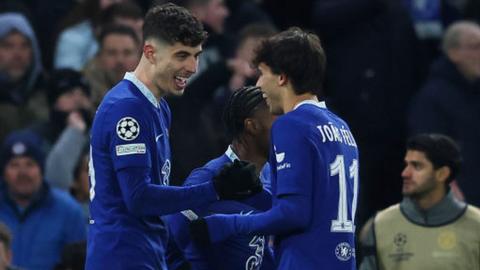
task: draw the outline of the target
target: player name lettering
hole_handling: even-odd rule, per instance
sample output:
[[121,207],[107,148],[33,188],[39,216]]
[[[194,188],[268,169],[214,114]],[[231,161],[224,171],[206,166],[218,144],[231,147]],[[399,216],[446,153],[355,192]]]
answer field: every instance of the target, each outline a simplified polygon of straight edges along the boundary
[[317,126],[317,127],[321,134],[322,138],[322,142],[324,143],[328,141],[331,142],[339,142],[356,148],[357,146],[355,141],[351,132],[342,125],[340,128],[330,122],[327,122],[329,123],[325,125],[321,125]]

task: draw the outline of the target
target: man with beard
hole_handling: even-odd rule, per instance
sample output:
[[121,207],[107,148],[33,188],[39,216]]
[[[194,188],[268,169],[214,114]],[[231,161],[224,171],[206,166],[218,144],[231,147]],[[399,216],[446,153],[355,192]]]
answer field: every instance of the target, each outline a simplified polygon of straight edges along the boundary
[[407,144],[407,151],[404,159],[405,167],[401,175],[403,179],[402,193],[404,197],[401,203],[392,206],[378,213],[370,223],[364,244],[365,248],[364,252],[365,258],[362,263],[360,270],[379,269],[421,269],[425,270],[460,269],[480,269],[480,209],[457,200],[449,188],[449,183],[457,177],[462,159],[459,148],[453,140],[445,135],[435,134],[422,134],[412,137]]
[[0,185],[0,221],[6,224],[12,233],[13,239],[12,244],[13,264],[25,269],[52,269],[59,260],[62,250],[66,245],[80,241],[84,241],[86,237],[86,229],[81,208],[69,194],[52,187],[45,181],[43,174],[43,166],[44,155],[40,146],[39,138],[35,134],[28,132],[15,132],[8,136],[0,152],[0,167],[3,178]]
[[84,73],[91,86],[92,94],[91,98],[95,106],[98,106],[106,92],[116,84],[123,79],[125,73],[134,69],[140,58],[140,42],[139,38],[131,28],[123,25],[111,25],[104,28],[101,33],[99,38],[100,48],[99,52],[93,60],[89,62],[85,68]]
[[200,22],[185,9],[172,4],[153,6],[146,14],[143,31],[144,41],[142,46],[143,52],[139,63],[133,72],[125,74],[124,78],[106,94],[96,113],[92,128],[89,168],[90,180],[90,224],[88,233],[86,269],[167,269],[165,254],[168,237],[166,225],[160,216],[192,208],[221,199],[241,198],[262,191],[261,182],[255,174],[254,165],[238,162],[231,164],[211,181],[188,187],[169,187],[171,164],[169,133],[171,121],[170,109],[164,97],[168,95],[182,96],[188,80],[197,70],[198,60],[206,35]]
[[6,135],[12,131],[26,127],[35,121],[47,119],[48,113],[48,109],[45,92],[43,90],[43,85],[44,79],[40,51],[38,44],[37,39],[32,27],[26,18],[21,13],[8,13],[0,13],[0,112],[0,121],[1,125],[0,130],[0,141],[3,141]]

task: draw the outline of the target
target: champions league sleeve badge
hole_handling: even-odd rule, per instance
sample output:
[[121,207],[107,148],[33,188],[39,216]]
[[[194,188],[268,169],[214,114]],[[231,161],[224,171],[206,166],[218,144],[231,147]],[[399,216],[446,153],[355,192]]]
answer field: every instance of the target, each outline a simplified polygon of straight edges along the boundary
[[121,119],[117,122],[116,128],[116,132],[119,138],[126,141],[131,141],[137,138],[140,132],[140,127],[137,121],[132,117],[125,117]]

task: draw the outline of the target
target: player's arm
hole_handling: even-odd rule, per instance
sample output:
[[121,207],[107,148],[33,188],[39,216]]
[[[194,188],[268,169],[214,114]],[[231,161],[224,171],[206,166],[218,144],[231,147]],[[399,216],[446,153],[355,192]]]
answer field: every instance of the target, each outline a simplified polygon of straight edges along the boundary
[[309,139],[299,132],[300,128],[292,124],[284,123],[280,126],[276,122],[273,127],[272,140],[276,148],[276,153],[274,153],[277,163],[277,176],[276,199],[273,207],[268,211],[253,215],[246,216],[234,215],[216,215],[205,218],[205,223],[208,227],[211,241],[215,242],[224,240],[233,234],[282,234],[290,232],[302,230],[308,225],[311,219],[311,209],[313,178],[313,167],[314,161],[312,157],[313,148],[313,144]]
[[152,183],[150,176],[150,169],[143,167],[128,167],[118,171],[117,172],[123,198],[126,205],[130,212],[140,216],[147,215],[165,215],[200,206],[218,199],[241,199],[256,194],[262,190],[261,183],[255,173],[255,168],[252,164],[236,161],[224,166],[217,175],[215,175],[211,182],[208,178],[205,183],[191,186],[176,187],[172,186],[160,186]]
[[202,184],[184,187],[168,186],[162,186],[154,184],[150,178],[150,168],[130,167],[117,172],[117,176],[119,180],[122,193],[123,199],[129,211],[134,214],[139,216],[152,215],[164,215],[174,213],[183,210],[196,207],[203,204],[217,200],[217,195],[213,185],[210,181]]

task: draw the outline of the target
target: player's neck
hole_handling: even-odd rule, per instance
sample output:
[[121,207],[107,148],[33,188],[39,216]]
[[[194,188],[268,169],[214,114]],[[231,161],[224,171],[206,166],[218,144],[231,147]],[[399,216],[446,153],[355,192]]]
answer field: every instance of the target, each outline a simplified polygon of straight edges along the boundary
[[309,92],[299,95],[295,94],[292,89],[291,91],[287,91],[284,100],[283,105],[284,113],[290,112],[294,109],[296,105],[304,101],[308,100],[315,101],[319,101],[317,96]]
[[251,149],[255,149],[257,148],[252,146],[254,145],[249,146],[247,142],[244,141],[246,140],[241,141],[237,140],[233,140],[231,145],[232,149],[239,159],[242,160],[248,161],[254,164],[255,165],[257,174],[259,174],[266,162],[266,157],[264,157],[256,151]]
[[151,66],[147,63],[144,62],[147,60],[142,57],[138,65],[134,71],[133,74],[134,72],[135,77],[139,80],[150,90],[157,100],[158,100],[163,96],[161,91],[153,84],[153,80],[151,75],[149,75],[154,73],[150,70]]

